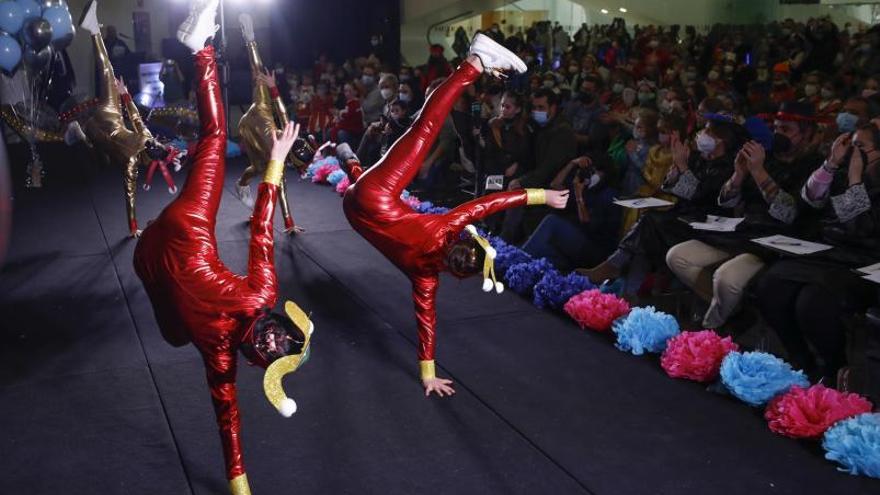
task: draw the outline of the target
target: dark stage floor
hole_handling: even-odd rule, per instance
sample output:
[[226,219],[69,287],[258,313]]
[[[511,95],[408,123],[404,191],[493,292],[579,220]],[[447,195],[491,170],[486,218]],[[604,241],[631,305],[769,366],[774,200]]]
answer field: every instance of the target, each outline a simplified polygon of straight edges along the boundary
[[[818,447],[772,435],[758,411],[729,398],[707,393],[699,385],[667,378],[654,358],[637,358],[617,351],[604,336],[582,332],[570,321],[536,309],[513,294],[483,295],[478,282],[445,280],[440,293],[438,365],[458,386],[455,398],[426,399],[417,378],[413,314],[406,279],[350,229],[342,214],[339,197],[327,189],[293,179],[289,185],[296,218],[309,232],[295,238],[277,237],[276,259],[283,293],[314,313],[316,328],[312,360],[286,384],[301,409],[291,420],[280,417],[262,396],[261,371],[242,365],[239,377],[246,465],[254,494],[545,494],[878,494],[880,482],[838,473]],[[44,190],[17,191],[11,253],[0,274],[0,494],[214,494],[226,492],[220,444],[200,359],[193,347],[174,349],[162,341],[146,296],[131,266],[134,242],[127,239],[120,172],[78,163],[66,149],[55,150]],[[246,209],[231,192],[242,163],[232,162],[217,233],[223,259],[235,270],[244,271],[247,253]],[[157,176],[153,191],[138,195],[139,218],[145,224],[170,198]]]

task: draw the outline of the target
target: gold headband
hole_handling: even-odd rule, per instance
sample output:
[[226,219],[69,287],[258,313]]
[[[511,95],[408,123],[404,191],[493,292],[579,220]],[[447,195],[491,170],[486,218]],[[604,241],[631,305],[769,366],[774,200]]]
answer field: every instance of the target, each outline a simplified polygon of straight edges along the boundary
[[494,267],[494,262],[497,252],[486,238],[480,236],[475,226],[471,225],[467,225],[465,229],[486,253],[483,269],[483,290],[488,293],[494,289],[498,294],[502,293],[504,289],[504,285],[497,280]]
[[296,355],[287,356],[276,360],[267,368],[263,379],[264,393],[271,404],[285,417],[290,417],[297,409],[296,402],[285,394],[282,384],[282,380],[285,375],[295,372],[302,363],[309,349],[311,335],[314,329],[314,325],[304,311],[292,301],[286,301],[285,306],[285,312],[297,327],[304,331],[305,337],[301,352]]

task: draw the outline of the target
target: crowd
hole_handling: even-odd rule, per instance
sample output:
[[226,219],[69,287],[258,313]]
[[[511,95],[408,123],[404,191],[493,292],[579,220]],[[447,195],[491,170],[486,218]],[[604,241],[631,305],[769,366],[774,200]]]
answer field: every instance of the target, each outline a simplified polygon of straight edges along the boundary
[[[487,220],[485,228],[536,257],[545,257],[561,270],[576,270],[596,283],[623,277],[633,298],[679,289],[693,291],[702,326],[734,332],[753,322],[756,313],[777,334],[794,365],[826,383],[847,387],[850,320],[878,303],[876,287],[853,270],[877,263],[880,244],[880,29],[853,25],[837,26],[827,18],[747,26],[717,25],[704,34],[689,26],[626,26],[621,18],[608,25],[583,26],[572,36],[558,25],[542,22],[506,36],[497,24],[484,33],[518,54],[529,65],[528,73],[506,79],[486,76],[459,100],[410,189],[453,201],[445,184],[474,183],[472,194],[532,187],[570,190],[574,199],[563,214],[540,208],[514,210]],[[320,141],[348,142],[366,168],[375,163],[407,127],[429,93],[466,54],[468,35],[460,28],[450,61],[439,44],[431,47],[428,60],[421,66],[385,67],[375,53],[337,65],[321,56],[310,70],[278,77],[297,120]],[[834,247],[806,257],[755,244],[753,239],[778,234]],[[709,215],[742,219],[733,232],[693,229],[688,223],[706,221]],[[620,198],[660,198],[671,204],[660,209],[623,208],[613,203]]]

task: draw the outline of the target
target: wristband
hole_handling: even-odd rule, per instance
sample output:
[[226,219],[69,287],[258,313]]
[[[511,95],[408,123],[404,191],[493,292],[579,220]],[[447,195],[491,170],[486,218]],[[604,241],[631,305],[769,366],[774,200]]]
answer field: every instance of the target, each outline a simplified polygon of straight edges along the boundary
[[544,189],[529,189],[525,189],[527,196],[527,205],[542,205],[546,204],[546,194]]
[[431,379],[436,378],[435,369],[435,364],[434,360],[424,360],[419,362],[420,374],[421,380],[427,380]]
[[265,171],[263,182],[279,186],[283,178],[284,166],[283,162],[276,160],[270,160]]
[[251,493],[248,482],[246,474],[242,474],[237,476],[232,480],[230,482],[230,490],[233,495],[251,495]]

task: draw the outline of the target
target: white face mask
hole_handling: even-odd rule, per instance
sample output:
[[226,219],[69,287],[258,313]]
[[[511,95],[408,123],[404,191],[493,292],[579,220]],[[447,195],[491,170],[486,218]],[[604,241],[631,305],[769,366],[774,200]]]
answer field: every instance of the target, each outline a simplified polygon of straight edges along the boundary
[[393,90],[392,90],[388,88],[385,88],[380,90],[381,95],[383,99],[388,100],[394,95]]
[[399,93],[398,98],[399,96],[400,101],[405,102],[410,102],[412,98],[412,94],[408,93]]
[[696,145],[698,150],[704,157],[712,154],[716,150],[717,144],[714,138],[710,136],[705,132],[700,132],[696,137]]
[[827,89],[823,89],[822,88],[821,93],[822,98],[827,100],[833,98],[834,94],[833,91]]
[[818,87],[816,85],[812,84],[807,84],[804,88],[804,94],[809,97],[815,96],[818,91]]

